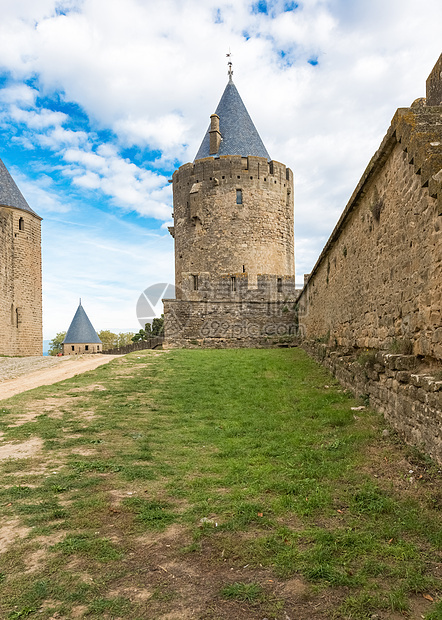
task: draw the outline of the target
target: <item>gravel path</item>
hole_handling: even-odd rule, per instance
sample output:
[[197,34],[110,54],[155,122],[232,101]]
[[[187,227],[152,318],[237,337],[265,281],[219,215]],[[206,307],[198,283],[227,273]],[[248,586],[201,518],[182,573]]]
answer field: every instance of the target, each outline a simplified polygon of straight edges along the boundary
[[25,374],[60,364],[69,360],[68,356],[64,357],[40,356],[34,356],[32,357],[0,357],[0,382],[10,379],[18,377]]
[[79,355],[81,356],[49,357],[5,358],[0,358],[0,401],[16,394],[44,385],[52,384],[96,368],[120,356],[112,355]]

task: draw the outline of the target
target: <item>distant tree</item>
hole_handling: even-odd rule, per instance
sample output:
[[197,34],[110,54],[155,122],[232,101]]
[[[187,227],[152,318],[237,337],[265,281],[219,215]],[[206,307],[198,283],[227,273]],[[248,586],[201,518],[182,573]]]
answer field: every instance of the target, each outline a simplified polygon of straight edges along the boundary
[[103,350],[106,350],[118,347],[118,335],[114,333],[109,330],[102,330],[97,334],[102,342],[103,346]]
[[62,352],[62,343],[66,335],[66,331],[62,331],[64,332],[57,333],[57,334],[49,343],[49,347],[48,352],[50,356],[55,356]]
[[146,323],[144,329],[141,329],[130,339],[134,342],[146,341],[150,338],[152,337],[152,331],[150,323]]
[[132,342],[138,342],[147,340],[145,330],[141,329],[131,338]]
[[152,336],[162,336],[164,332],[164,314],[161,314],[161,318],[154,318],[152,324]]
[[118,334],[117,345],[118,347],[122,347],[131,344],[134,333],[132,332],[123,332]]

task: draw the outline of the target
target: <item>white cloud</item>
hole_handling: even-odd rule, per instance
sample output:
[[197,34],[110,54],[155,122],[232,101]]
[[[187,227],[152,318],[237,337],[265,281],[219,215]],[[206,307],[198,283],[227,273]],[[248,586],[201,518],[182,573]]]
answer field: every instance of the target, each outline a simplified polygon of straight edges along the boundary
[[13,177],[29,205],[39,216],[43,217],[48,214],[59,213],[66,213],[70,211],[72,207],[68,199],[57,191],[51,178],[47,175],[43,174],[36,180],[31,180],[20,170],[13,168],[10,171]]
[[117,206],[127,210],[133,210],[144,216],[148,216],[163,220],[170,217],[171,207],[171,191],[166,177],[154,172],[139,167],[133,163],[120,157],[112,145],[107,144],[98,147],[97,152],[85,151],[78,149],[68,149],[64,154],[64,158],[71,166],[63,172],[70,176],[74,184],[84,188],[101,190],[105,195],[112,199]]
[[25,107],[34,105],[38,92],[36,89],[32,88],[25,84],[18,83],[7,87],[2,88],[0,91],[0,102],[7,104],[20,104]]

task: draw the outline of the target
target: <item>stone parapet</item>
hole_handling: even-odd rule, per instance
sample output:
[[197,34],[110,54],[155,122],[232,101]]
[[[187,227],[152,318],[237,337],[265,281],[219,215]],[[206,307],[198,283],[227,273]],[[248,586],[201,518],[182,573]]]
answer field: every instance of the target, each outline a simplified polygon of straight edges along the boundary
[[213,275],[208,272],[199,272],[197,291],[194,287],[194,274],[183,272],[182,277],[182,287],[177,297],[193,301],[200,301],[208,299],[231,301],[283,301],[287,299],[295,300],[300,292],[295,289],[295,276],[261,274],[251,275],[243,272]]

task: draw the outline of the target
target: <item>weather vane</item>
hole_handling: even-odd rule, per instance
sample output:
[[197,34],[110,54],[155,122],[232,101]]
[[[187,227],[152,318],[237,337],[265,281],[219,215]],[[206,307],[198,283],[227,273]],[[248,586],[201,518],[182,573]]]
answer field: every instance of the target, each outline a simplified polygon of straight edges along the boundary
[[229,47],[229,51],[226,55],[226,56],[229,60],[228,61],[228,72],[229,80],[232,80],[233,76],[232,62],[231,60],[232,54]]

